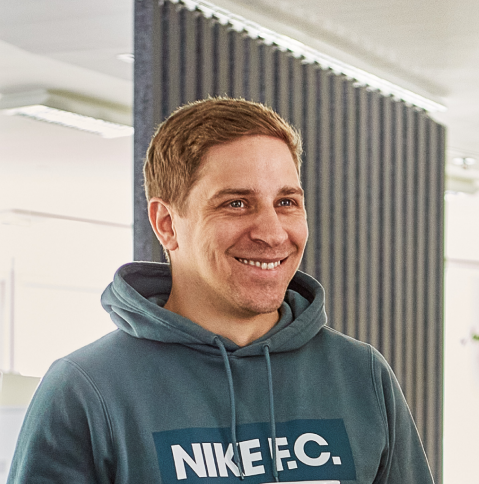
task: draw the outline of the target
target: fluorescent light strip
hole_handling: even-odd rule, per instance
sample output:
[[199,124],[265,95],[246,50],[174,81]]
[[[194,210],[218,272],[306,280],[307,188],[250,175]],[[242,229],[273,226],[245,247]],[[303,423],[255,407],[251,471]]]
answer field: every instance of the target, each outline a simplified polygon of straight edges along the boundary
[[129,64],[133,64],[134,62],[134,54],[132,53],[124,53],[116,55],[116,58],[121,61]]
[[110,122],[88,116],[53,108],[38,104],[3,110],[3,113],[10,115],[19,115],[33,119],[76,129],[100,135],[105,138],[115,138],[132,135],[134,130],[133,127]]
[[191,11],[199,10],[208,18],[214,17],[223,25],[229,25],[238,32],[246,31],[251,38],[261,38],[267,45],[275,44],[283,51],[291,51],[292,55],[298,58],[303,58],[305,63],[317,63],[324,68],[332,69],[335,73],[342,74],[356,81],[357,85],[362,85],[377,89],[385,95],[390,95],[397,99],[431,112],[443,112],[448,109],[440,104],[370,73],[333,58],[287,36],[277,33],[258,24],[203,0],[169,0],[173,3],[182,4]]

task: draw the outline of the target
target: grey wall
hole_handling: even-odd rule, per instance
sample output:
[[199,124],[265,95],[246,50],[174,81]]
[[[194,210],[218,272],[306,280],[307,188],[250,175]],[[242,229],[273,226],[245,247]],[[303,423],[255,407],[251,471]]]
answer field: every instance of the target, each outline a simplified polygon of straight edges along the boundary
[[443,214],[445,130],[424,112],[320,67],[302,60],[209,18],[166,1],[135,0],[135,260],[161,260],[162,254],[148,224],[141,171],[145,152],[156,125],[181,104],[211,95],[239,96],[268,104],[301,130],[304,140],[302,180],[306,195],[310,234],[302,269],[316,277],[326,288],[329,325],[360,340],[372,343],[385,355],[399,379],[419,429],[437,482],[441,482],[442,452],[442,414],[443,256]]

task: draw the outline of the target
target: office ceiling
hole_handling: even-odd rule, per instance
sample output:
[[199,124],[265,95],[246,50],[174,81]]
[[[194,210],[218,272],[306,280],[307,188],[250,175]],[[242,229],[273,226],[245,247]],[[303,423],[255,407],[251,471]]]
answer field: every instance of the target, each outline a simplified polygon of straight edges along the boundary
[[[448,110],[444,113],[432,113],[433,117],[448,127],[448,157],[471,157],[478,160],[475,169],[479,172],[479,4],[476,0],[442,0],[421,2],[409,0],[271,0],[217,0],[212,3],[305,43],[325,53],[384,78],[445,105]],[[23,0],[19,2],[0,0],[0,94],[39,88],[62,90],[131,106],[133,101],[132,65],[118,59],[118,55],[133,52],[133,0],[70,0]],[[32,154],[16,153],[19,133],[28,131],[28,138],[34,146],[36,137],[41,137],[44,145],[46,135],[51,136],[53,144],[57,135],[67,128],[49,126],[48,130],[29,120],[16,120],[0,115],[0,149],[1,163],[18,162],[18,156],[26,156],[24,163],[32,162]],[[72,155],[68,160],[62,155],[62,163],[81,163]]]

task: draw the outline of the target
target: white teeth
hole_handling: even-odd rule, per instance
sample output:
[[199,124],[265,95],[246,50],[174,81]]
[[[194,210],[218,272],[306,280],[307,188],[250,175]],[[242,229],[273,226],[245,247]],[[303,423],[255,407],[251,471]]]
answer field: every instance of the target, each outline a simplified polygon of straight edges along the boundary
[[274,262],[270,263],[262,263],[258,261],[249,260],[245,259],[237,259],[241,262],[247,265],[249,265],[261,268],[263,270],[271,270],[277,267],[281,264],[281,261]]

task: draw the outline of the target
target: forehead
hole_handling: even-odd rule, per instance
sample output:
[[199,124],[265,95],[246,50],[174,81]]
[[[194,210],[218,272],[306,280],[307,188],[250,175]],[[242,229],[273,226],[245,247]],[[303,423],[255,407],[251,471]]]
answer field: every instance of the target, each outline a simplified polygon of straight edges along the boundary
[[296,165],[287,144],[283,141],[277,138],[261,135],[244,136],[236,140],[211,147],[206,154],[199,172],[199,180],[204,183],[219,184],[231,182],[237,183],[241,181],[245,184],[260,184],[265,183],[269,185],[276,183],[285,184],[300,184]]

